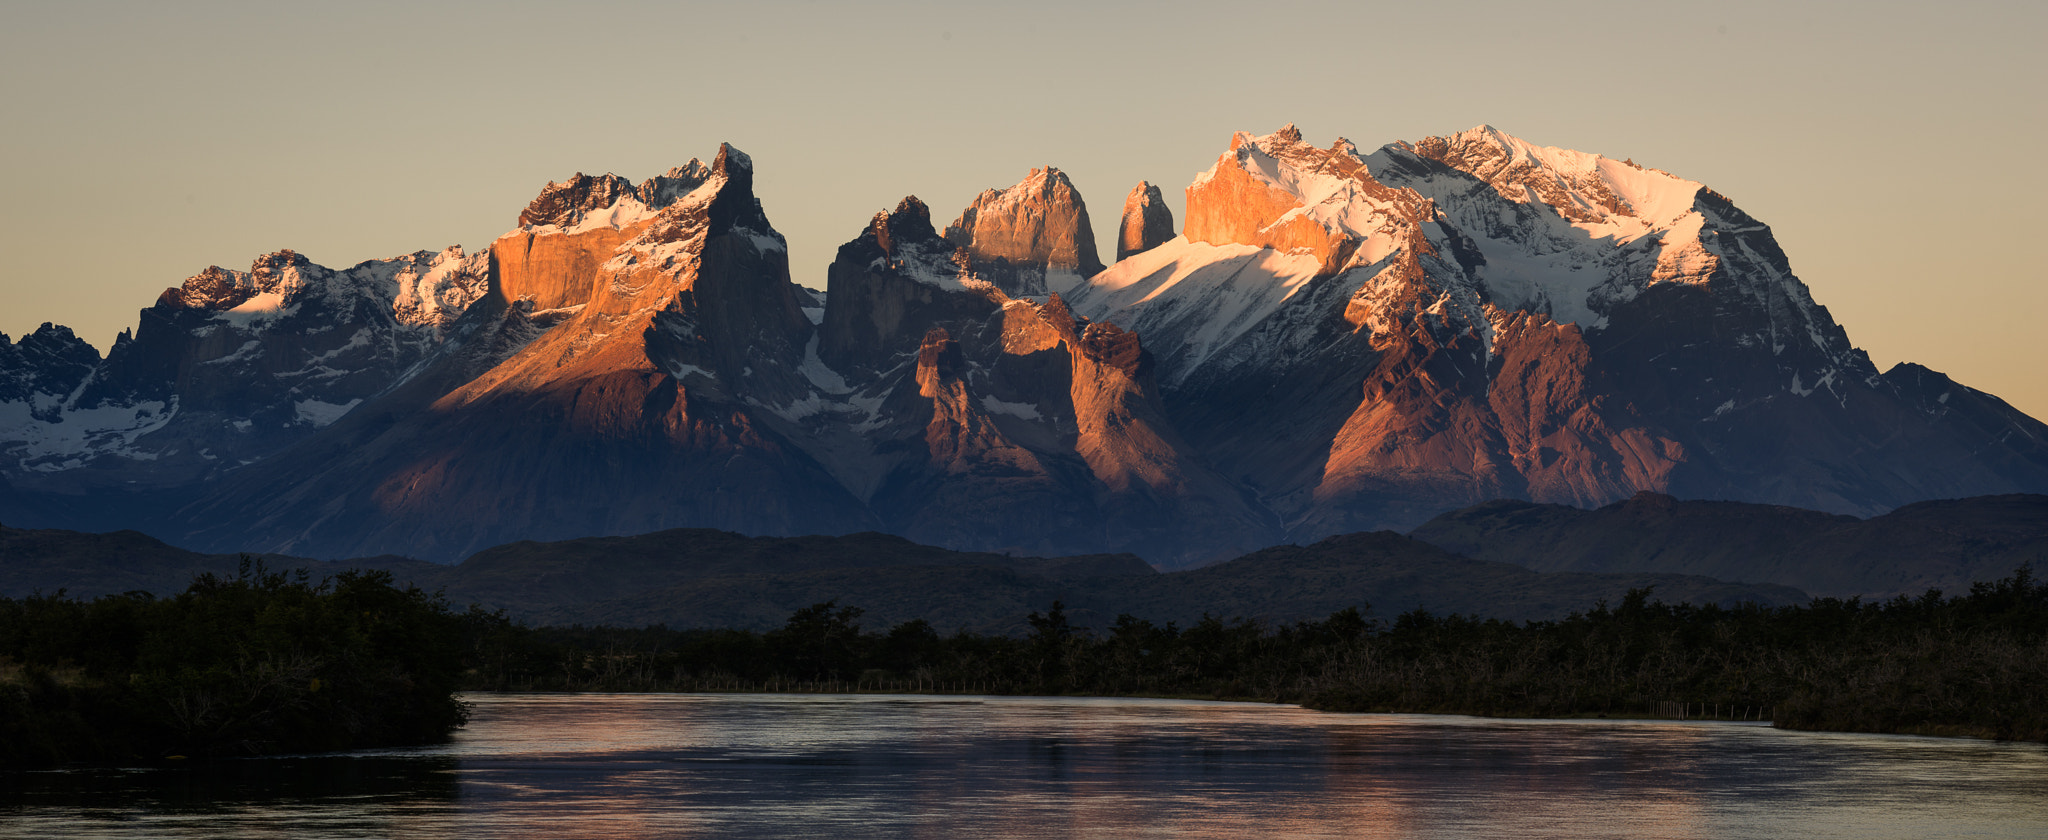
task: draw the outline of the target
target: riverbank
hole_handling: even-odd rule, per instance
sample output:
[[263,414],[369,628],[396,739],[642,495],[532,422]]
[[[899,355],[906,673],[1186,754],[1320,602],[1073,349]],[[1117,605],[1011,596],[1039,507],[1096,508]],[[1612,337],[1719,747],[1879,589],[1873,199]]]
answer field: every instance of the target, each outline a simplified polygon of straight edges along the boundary
[[455,612],[442,600],[372,573],[312,583],[252,568],[232,580],[207,575],[178,597],[115,596],[84,602],[55,597],[0,599],[0,765],[331,750],[445,739],[466,715],[455,690],[644,692],[814,689],[1031,696],[1155,697],[1292,703],[1323,711],[1449,714],[1499,718],[1623,718],[1754,717],[1759,708],[1781,729],[2048,740],[2048,589],[2025,572],[1952,598],[1936,593],[1879,603],[1821,600],[1799,607],[1699,607],[1661,603],[1646,590],[1558,621],[1516,622],[1412,612],[1384,621],[1359,608],[1289,625],[1207,617],[1185,628],[1123,616],[1101,633],[1073,627],[1060,604],[1028,616],[1025,636],[943,635],[918,619],[877,632],[860,627],[861,609],[827,602],[798,610],[776,631],[523,627],[491,612]]
[[1982,737],[1998,740],[2048,741],[2048,629],[2048,589],[2024,572],[1960,596],[1929,595],[1874,604],[1822,599],[1801,607],[1727,609],[1663,604],[1644,591],[1560,621],[1519,623],[1412,612],[1386,622],[1348,609],[1322,620],[1280,625],[1209,617],[1187,628],[1123,617],[1101,634],[1071,628],[1060,606],[1029,616],[1030,633],[1020,638],[938,633],[918,620],[873,633],[859,627],[860,609],[827,603],[800,610],[779,630],[768,632],[598,628],[520,628],[502,621],[485,660],[465,674],[464,687],[477,690],[716,691],[737,688],[907,686],[920,693],[948,687],[991,695],[1150,697],[1286,702],[1325,711],[1459,714],[1503,718],[1647,718],[1737,717],[1726,709],[1767,709],[1774,725],[1789,729]]
[[246,562],[235,578],[204,575],[176,597],[158,599],[141,592],[81,601],[56,596],[0,600],[0,767],[331,751],[442,740],[466,719],[467,708],[454,697],[464,665],[464,618],[437,598],[414,588],[396,588],[384,573],[343,574],[317,584]]

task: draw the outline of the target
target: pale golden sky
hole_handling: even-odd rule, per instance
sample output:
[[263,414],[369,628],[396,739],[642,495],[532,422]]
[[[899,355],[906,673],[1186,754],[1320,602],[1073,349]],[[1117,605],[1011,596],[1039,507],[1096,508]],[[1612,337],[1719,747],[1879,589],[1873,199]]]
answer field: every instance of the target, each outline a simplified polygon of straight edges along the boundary
[[794,277],[819,288],[832,255],[875,212],[914,192],[949,220],[983,187],[1007,185],[1047,163],[1066,170],[1086,197],[1105,244],[1125,193],[1141,178],[1161,184],[1180,219],[1180,188],[1213,161],[1236,129],[1263,133],[1293,121],[1318,145],[1344,135],[1365,149],[1488,123],[1533,142],[1627,158],[1706,183],[1773,227],[1795,270],[1880,367],[1915,360],[2048,418],[2048,384],[2035,326],[2048,314],[2048,273],[2041,251],[2048,127],[2048,3],[1849,3],[1303,3],[353,3],[306,9],[271,3],[8,2],[0,30],[0,302],[0,330],[17,339],[44,320],[68,324],[101,349],[165,288],[213,263],[243,270],[257,254],[290,247],[329,267],[454,244],[485,247],[545,183],[582,171],[642,179],[731,142],[754,156],[765,211],[790,242]]

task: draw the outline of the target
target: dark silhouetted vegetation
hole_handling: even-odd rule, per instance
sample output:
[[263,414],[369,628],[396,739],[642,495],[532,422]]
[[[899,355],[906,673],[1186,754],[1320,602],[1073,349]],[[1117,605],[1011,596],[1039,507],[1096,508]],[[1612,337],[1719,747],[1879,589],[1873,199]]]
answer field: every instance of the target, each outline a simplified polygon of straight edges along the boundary
[[83,601],[56,595],[0,600],[0,763],[12,765],[299,752],[421,742],[443,738],[465,720],[466,708],[454,697],[463,669],[468,619],[417,588],[396,588],[385,572],[345,573],[314,585],[305,574],[274,573],[246,560],[236,576],[201,575],[181,595],[159,599],[142,592]]
[[1448,713],[1500,716],[1687,717],[1772,720],[1781,727],[2048,740],[2048,588],[2026,570],[1952,598],[1937,592],[1880,602],[1822,599],[1796,607],[1670,605],[1642,589],[1561,620],[1519,622],[1412,611],[1385,622],[1356,607],[1316,620],[1273,624],[1205,616],[1184,626],[1123,616],[1099,631],[1074,623],[1062,602],[1028,616],[1022,635],[944,634],[922,619],[867,632],[859,608],[827,602],[800,609],[771,631],[596,627],[523,627],[499,612],[453,612],[439,596],[395,587],[385,572],[348,573],[317,583],[246,564],[236,577],[203,575],[183,593],[163,600],[139,593],[83,601],[56,596],[0,600],[0,762],[12,765],[330,750],[439,740],[465,720],[454,691],[817,691],[1193,697],[1293,702],[1324,710]]
[[1351,608],[1321,620],[1277,625],[1206,617],[1185,627],[1123,616],[1100,633],[1071,626],[1061,603],[1029,617],[1026,636],[940,635],[926,621],[905,622],[883,632],[863,632],[858,609],[825,602],[799,611],[776,631],[516,627],[500,617],[477,617],[470,688],[495,690],[876,691],[1163,696],[1296,702],[1326,710],[1574,717],[1695,717],[1774,720],[1779,727],[2048,740],[2048,592],[2026,569],[1955,598],[1936,593],[1881,602],[1821,599],[1800,607],[1702,607],[1661,603],[1647,589],[1561,620],[1523,623],[1412,611],[1387,623]]

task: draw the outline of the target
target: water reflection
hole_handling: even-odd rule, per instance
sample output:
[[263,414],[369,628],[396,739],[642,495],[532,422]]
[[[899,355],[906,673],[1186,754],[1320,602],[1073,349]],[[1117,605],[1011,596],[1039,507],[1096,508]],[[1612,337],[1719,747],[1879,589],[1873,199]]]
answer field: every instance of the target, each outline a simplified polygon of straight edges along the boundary
[[1648,838],[2048,836],[2048,749],[1932,739],[1792,733],[1728,723],[1498,721],[1440,717],[1327,715],[1285,707],[1141,700],[987,699],[760,695],[509,695],[476,697],[478,716],[453,743],[419,750],[224,763],[185,769],[15,774],[0,804],[0,834],[43,837],[513,837],[1166,837],[1615,837]]

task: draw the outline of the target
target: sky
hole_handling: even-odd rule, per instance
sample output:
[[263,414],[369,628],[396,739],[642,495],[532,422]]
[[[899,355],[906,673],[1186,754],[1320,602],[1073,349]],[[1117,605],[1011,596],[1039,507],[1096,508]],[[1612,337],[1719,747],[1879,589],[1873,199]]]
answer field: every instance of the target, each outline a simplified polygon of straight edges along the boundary
[[330,268],[457,244],[474,251],[512,228],[518,213],[547,182],[609,171],[638,181],[732,142],[756,161],[756,194],[791,246],[792,277],[820,289],[832,254],[876,213],[915,193],[948,221],[983,188],[1012,185],[1037,165],[1063,168],[1086,198],[1106,257],[1124,195],[1141,179],[1161,185],[1179,221],[1184,187],[1223,152],[1233,131],[1269,132],[1292,121],[1318,146],[1345,136],[1365,149],[1490,124],[1530,141],[1634,160],[1709,185],[1773,228],[1795,271],[1880,368],[1917,361],[2048,419],[2048,372],[2034,331],[2048,312],[2048,237],[2039,232],[2048,195],[2048,4],[2036,2],[1857,3],[1294,2],[754,3],[362,2],[327,4],[0,0],[0,330],[17,339],[46,320],[69,326],[103,350],[164,290],[212,264],[244,270],[257,255],[289,247]]

